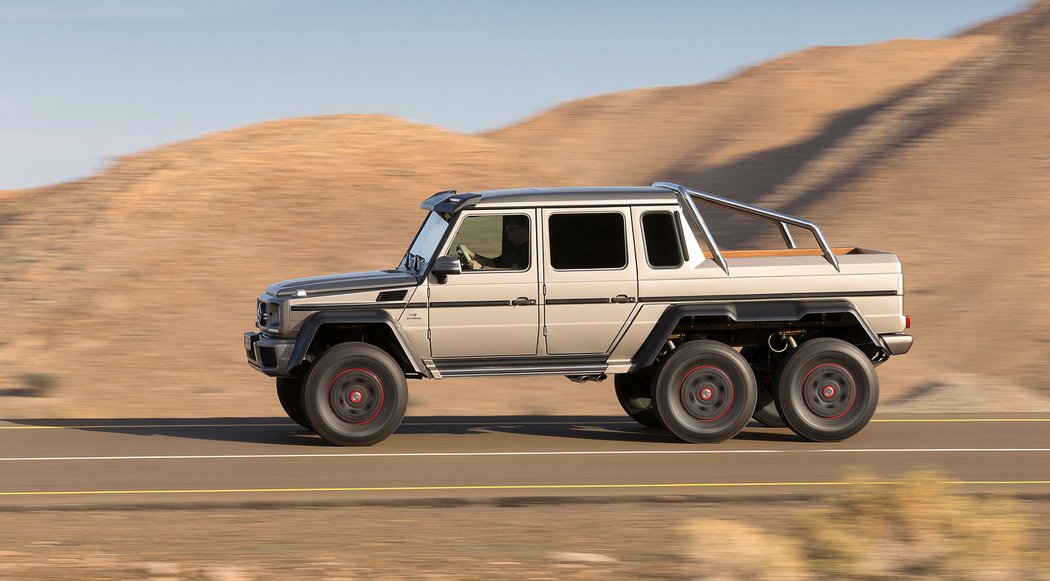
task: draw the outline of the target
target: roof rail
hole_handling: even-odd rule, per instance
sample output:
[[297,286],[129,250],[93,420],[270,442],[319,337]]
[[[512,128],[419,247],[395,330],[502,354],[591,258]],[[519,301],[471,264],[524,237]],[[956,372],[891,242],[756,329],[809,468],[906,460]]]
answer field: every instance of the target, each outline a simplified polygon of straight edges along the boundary
[[838,272],[842,271],[837,259],[819,227],[811,221],[701,191],[692,190],[672,182],[654,182],[652,186],[671,190],[677,193],[682,207],[692,209],[685,214],[695,236],[708,246],[716,263],[728,274],[728,266],[697,206],[694,199],[747,216],[777,224],[779,230],[789,249],[797,247],[787,225],[795,226],[807,230],[813,235],[825,258]]

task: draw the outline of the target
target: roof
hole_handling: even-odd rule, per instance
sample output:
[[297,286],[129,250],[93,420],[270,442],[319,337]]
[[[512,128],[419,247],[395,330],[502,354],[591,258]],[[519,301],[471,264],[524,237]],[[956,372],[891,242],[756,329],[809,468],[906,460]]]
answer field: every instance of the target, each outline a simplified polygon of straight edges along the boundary
[[562,187],[506,189],[459,193],[452,191],[441,192],[432,196],[423,202],[422,208],[444,212],[454,212],[467,207],[488,208],[577,206],[632,205],[670,204],[677,203],[675,192],[663,187],[642,186],[638,187]]

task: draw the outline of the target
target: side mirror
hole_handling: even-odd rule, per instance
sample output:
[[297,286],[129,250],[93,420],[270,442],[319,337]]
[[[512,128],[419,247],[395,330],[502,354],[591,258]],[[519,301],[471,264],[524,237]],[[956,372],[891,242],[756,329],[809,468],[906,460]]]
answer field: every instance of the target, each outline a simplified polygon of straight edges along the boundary
[[432,269],[432,273],[436,275],[438,281],[441,285],[445,283],[448,275],[461,274],[462,270],[461,263],[457,257],[447,256],[439,256],[436,260]]

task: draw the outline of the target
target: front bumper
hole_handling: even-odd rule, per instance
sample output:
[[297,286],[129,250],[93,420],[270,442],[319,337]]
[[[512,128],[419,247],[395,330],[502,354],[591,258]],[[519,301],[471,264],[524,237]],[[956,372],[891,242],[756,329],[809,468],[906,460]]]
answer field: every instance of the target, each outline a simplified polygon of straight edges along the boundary
[[244,337],[244,346],[249,365],[268,376],[282,376],[287,374],[289,361],[295,344],[295,340],[286,340],[273,338],[259,332],[245,332]]

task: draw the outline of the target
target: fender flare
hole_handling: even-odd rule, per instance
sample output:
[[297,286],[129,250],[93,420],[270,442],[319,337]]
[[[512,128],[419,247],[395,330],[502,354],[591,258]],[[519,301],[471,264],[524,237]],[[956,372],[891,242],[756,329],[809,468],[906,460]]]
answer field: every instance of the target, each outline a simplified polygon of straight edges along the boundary
[[324,325],[333,324],[377,324],[387,326],[390,330],[412,368],[414,372],[426,377],[430,376],[429,371],[404,335],[398,323],[387,312],[380,310],[368,311],[342,312],[319,312],[309,316],[300,326],[287,368],[289,373],[295,370],[305,359],[307,352],[317,333]]
[[795,322],[810,314],[851,314],[875,346],[888,354],[889,350],[879,335],[874,332],[853,304],[844,301],[763,301],[708,304],[682,304],[673,306],[665,311],[632,359],[632,369],[638,369],[649,366],[653,363],[671,334],[681,320],[688,317],[710,317],[725,316],[735,322]]

